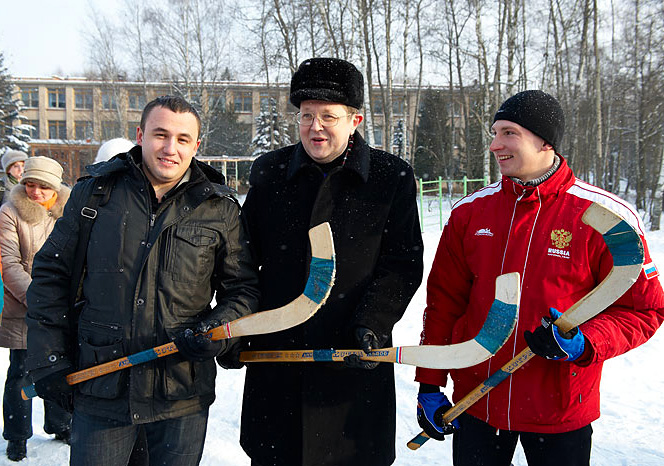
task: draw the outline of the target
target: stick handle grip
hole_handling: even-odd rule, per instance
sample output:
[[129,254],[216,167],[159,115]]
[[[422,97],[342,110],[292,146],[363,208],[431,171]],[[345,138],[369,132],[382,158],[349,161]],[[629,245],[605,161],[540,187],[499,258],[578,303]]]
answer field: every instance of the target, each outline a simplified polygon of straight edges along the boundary
[[[527,347],[478,386],[470,392],[444,413],[443,421],[449,424],[485,395],[508,377],[534,357],[534,353]],[[422,446],[430,437],[423,432],[414,437],[407,445],[411,450],[415,450]]]
[[351,355],[356,355],[362,360],[380,362],[397,362],[397,354],[401,348],[383,348],[375,350],[368,354],[359,349],[345,349],[337,350],[333,349],[311,350],[276,350],[254,351],[244,351],[240,353],[240,362],[343,362],[345,357]]
[[[137,353],[72,373],[66,376],[67,384],[73,385],[101,376],[166,356],[178,352],[177,346],[172,342]],[[24,401],[37,396],[34,384],[21,389],[21,396]]]

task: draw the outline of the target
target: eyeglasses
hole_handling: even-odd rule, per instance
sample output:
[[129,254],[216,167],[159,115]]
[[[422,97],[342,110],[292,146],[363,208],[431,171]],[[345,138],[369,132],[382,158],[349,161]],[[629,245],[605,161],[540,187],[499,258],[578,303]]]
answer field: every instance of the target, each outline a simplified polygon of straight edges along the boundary
[[314,119],[317,119],[323,127],[332,127],[336,126],[341,118],[346,117],[352,116],[354,114],[348,114],[339,116],[331,114],[326,113],[319,116],[312,113],[304,113],[298,112],[296,115],[296,120],[299,125],[304,126],[309,126],[313,124]]

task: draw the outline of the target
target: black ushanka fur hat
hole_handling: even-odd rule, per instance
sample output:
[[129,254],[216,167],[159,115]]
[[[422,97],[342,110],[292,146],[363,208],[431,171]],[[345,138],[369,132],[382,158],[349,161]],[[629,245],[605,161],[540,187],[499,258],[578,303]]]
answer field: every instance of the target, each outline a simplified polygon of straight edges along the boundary
[[564,114],[559,102],[552,96],[540,90],[525,90],[507,99],[500,107],[495,116],[493,121],[502,120],[512,121],[529,130],[553,146],[555,152],[559,152],[559,146],[564,134],[565,119]]
[[290,93],[290,100],[293,105],[299,108],[302,101],[309,100],[320,100],[343,104],[358,109],[362,108],[364,96],[364,79],[360,71],[352,64],[344,60],[335,58],[310,58],[301,63],[291,80]]

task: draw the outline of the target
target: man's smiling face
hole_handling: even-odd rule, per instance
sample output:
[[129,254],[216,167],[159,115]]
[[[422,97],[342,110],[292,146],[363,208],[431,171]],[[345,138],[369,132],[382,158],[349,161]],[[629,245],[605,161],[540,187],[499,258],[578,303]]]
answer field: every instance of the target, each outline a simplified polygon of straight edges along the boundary
[[545,174],[553,164],[555,154],[551,145],[547,143],[540,137],[516,123],[506,120],[497,120],[492,126],[493,140],[490,147],[499,166],[502,175],[517,178],[525,182],[535,179]]
[[[316,116],[311,125],[300,125],[299,129],[301,141],[307,154],[315,161],[322,164],[331,162],[341,155],[347,147],[348,140],[362,120],[362,116],[357,113],[350,113],[345,105],[323,101],[308,100],[301,103],[300,114],[308,114]],[[335,126],[324,127],[319,119],[325,115],[332,115],[340,118]]]
[[142,157],[143,169],[148,179],[156,191],[166,192],[180,181],[186,172],[200,144],[198,137],[198,124],[194,115],[188,112],[176,113],[165,107],[157,106],[151,110],[146,120],[144,129],[137,128],[137,142],[142,148]]

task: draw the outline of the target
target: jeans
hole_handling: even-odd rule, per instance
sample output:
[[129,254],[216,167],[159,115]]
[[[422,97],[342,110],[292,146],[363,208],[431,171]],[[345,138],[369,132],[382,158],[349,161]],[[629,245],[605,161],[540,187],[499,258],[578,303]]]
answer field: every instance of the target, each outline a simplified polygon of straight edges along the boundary
[[195,414],[139,425],[134,425],[87,414],[75,409],[73,419],[70,462],[70,466],[126,466],[139,434],[139,428],[143,428],[147,438],[149,465],[188,466],[197,466],[202,456],[206,433],[208,417],[208,408]]
[[[32,436],[32,400],[23,400],[21,396],[21,388],[32,384],[24,369],[28,350],[16,349],[10,349],[10,362],[5,383],[3,401],[3,416],[4,424],[3,435],[4,439],[17,441],[26,440]],[[49,401],[44,401],[44,429],[46,433],[53,434],[61,433],[69,429],[71,425],[71,415],[64,410],[58,405]]]
[[476,418],[464,413],[459,417],[461,428],[453,435],[453,466],[510,466],[518,440],[520,441],[529,465],[538,466],[589,466],[590,462],[592,428],[590,424],[574,431],[555,434],[547,434],[501,430],[497,433],[495,428]]

